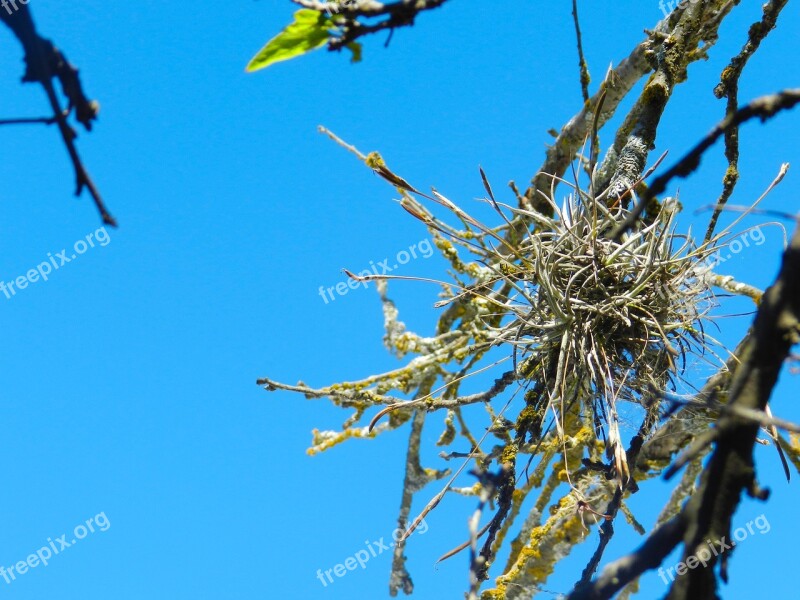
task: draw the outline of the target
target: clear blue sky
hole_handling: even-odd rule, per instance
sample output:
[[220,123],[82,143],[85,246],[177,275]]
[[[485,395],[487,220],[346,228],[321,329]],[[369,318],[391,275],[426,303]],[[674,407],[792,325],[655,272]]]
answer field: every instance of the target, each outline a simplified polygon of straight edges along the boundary
[[[262,376],[317,385],[362,377],[397,364],[381,346],[382,316],[375,291],[358,289],[325,304],[317,291],[342,281],[341,268],[364,269],[428,238],[425,231],[393,202],[394,191],[315,130],[322,123],[365,151],[379,150],[394,168],[419,186],[433,186],[467,205],[483,193],[476,167],[481,163],[499,191],[510,178],[523,186],[541,162],[549,128],[559,128],[581,106],[569,2],[455,1],[396,34],[388,50],[375,38],[366,43],[364,63],[351,66],[347,56],[321,52],[251,75],[243,73],[248,58],[292,18],[293,6],[282,0],[234,2],[123,2],[35,0],[37,25],[80,67],[87,92],[103,104],[95,132],[80,135],[79,148],[121,227],[105,238],[89,198],[72,198],[73,177],[55,130],[41,126],[0,128],[5,157],[0,161],[1,281],[11,281],[90,234],[104,241],[0,304],[2,338],[0,564],[7,568],[91,519],[96,531],[8,584],[0,578],[0,597],[37,600],[48,597],[92,599],[386,598],[390,558],[386,553],[324,588],[316,576],[393,531],[398,506],[407,429],[368,442],[354,441],[315,458],[305,455],[312,428],[337,429],[346,415],[325,403],[286,394],[268,394],[254,384]],[[769,503],[743,502],[735,526],[764,513],[772,530],[744,541],[734,554],[725,598],[790,597],[797,586],[788,564],[796,549],[796,492],[800,476],[785,484],[773,448],[758,448],[760,481],[774,490]],[[761,11],[757,2],[745,2],[726,23],[709,62],[695,64],[669,107],[658,140],[658,151],[669,150],[668,166],[720,118],[724,105],[710,93],[719,73]],[[434,559],[463,540],[473,500],[447,500],[428,520],[428,531],[412,540],[407,552],[419,599],[461,597],[467,581],[465,556],[434,566]],[[596,83],[662,16],[657,2],[581,3],[586,54]],[[742,179],[732,203],[749,204],[766,186],[784,160],[799,166],[800,112],[743,128]],[[792,3],[741,81],[742,100],[797,84],[798,6]],[[22,52],[7,30],[0,34],[0,117],[41,116],[48,110],[40,88],[19,85]],[[721,145],[711,150],[696,178],[680,183],[685,228],[708,218],[690,211],[715,200],[724,163]],[[725,264],[725,271],[765,287],[776,274],[782,242],[779,229],[771,227],[763,245],[743,251]],[[432,332],[436,289],[412,283],[390,287],[407,325],[421,333]],[[667,488],[655,483],[629,501],[642,522],[650,526]],[[597,538],[583,545],[546,587],[567,592]],[[772,408],[784,417],[800,419],[793,377],[786,372]],[[767,208],[797,211],[795,170],[765,202]],[[623,522],[605,557],[611,560],[639,541]],[[436,275],[443,265],[437,258],[419,258],[402,267],[404,274]],[[750,321],[746,318],[721,320],[723,341],[733,342]],[[657,598],[667,590],[653,573],[644,580],[644,598]],[[424,431],[429,447],[440,432],[431,426]]]

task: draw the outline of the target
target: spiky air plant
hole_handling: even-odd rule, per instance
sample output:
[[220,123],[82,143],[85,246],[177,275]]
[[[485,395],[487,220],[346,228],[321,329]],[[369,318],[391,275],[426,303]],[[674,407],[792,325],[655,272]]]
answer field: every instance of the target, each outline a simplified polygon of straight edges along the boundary
[[536,224],[515,247],[512,255],[501,259],[507,263],[502,278],[511,283],[514,318],[499,330],[498,343],[508,344],[525,365],[528,379],[536,381],[543,389],[559,435],[563,436],[565,419],[572,409],[591,416],[621,488],[630,476],[619,426],[617,404],[623,400],[651,406],[654,390],[663,390],[679,373],[678,362],[685,362],[686,352],[706,346],[700,321],[707,307],[710,290],[695,274],[698,263],[708,256],[709,248],[695,248],[689,239],[674,232],[675,200],[661,205],[649,223],[643,223],[617,241],[610,239],[609,234],[625,215],[624,209],[607,210],[602,199],[593,198],[576,189],[560,208],[553,203],[554,218],[542,218],[522,209],[509,209],[510,214]]
[[[622,235],[618,230],[636,199],[635,188],[614,199],[580,188],[577,175],[566,198],[558,202],[554,193],[542,197],[537,211],[517,192],[517,207],[498,202],[482,170],[487,203],[495,210],[497,224],[486,225],[438,192],[424,193],[390,170],[378,154],[364,155],[327,132],[398,190],[403,208],[428,228],[438,249],[450,265],[452,281],[425,280],[441,286],[440,315],[435,335],[426,338],[407,331],[387,293],[387,280],[420,278],[391,275],[348,276],[377,284],[384,311],[387,347],[398,356],[418,355],[403,367],[364,379],[317,388],[259,380],[269,390],[291,390],[312,398],[325,398],[353,412],[340,431],[314,431],[311,453],[326,450],[350,438],[370,438],[412,421],[399,522],[408,532],[396,547],[390,588],[409,590],[412,584],[404,565],[404,541],[420,521],[451,492],[477,496],[480,508],[470,521],[468,541],[442,557],[470,547],[471,597],[475,597],[495,557],[534,488],[540,493],[519,527],[509,557],[487,598],[528,597],[546,581],[555,564],[586,536],[587,526],[613,519],[619,510],[637,530],[642,530],[625,505],[625,497],[668,464],[675,449],[665,450],[660,435],[670,417],[668,397],[677,390],[689,355],[714,358],[714,340],[705,334],[703,323],[714,300],[712,285],[718,285],[707,261],[730,232],[729,228],[705,243],[676,232],[677,199],[652,202],[644,216]],[[423,468],[420,459],[421,429],[431,412],[445,411],[444,430],[436,444],[453,448],[441,457],[462,462],[454,471]],[[430,482],[448,477],[447,482],[415,519],[410,519],[412,497]],[[710,408],[699,408],[697,420],[677,425],[685,442],[708,426]],[[484,433],[473,434],[466,407],[481,403],[490,417]],[[462,394],[460,388],[466,377],[493,374],[495,380],[480,393]],[[630,405],[641,423],[627,435],[620,427],[620,406]],[[684,481],[661,516],[666,520],[692,488]],[[475,486],[455,487],[468,465],[474,466]],[[757,290],[727,280],[726,290],[757,295]],[[480,528],[481,512],[490,501],[496,503],[494,515]]]

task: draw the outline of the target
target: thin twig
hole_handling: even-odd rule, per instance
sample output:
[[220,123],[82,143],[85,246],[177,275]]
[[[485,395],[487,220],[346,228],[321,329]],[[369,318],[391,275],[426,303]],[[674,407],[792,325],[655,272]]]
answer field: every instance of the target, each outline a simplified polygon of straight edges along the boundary
[[582,94],[584,102],[588,102],[589,98],[589,91],[588,86],[591,80],[586,60],[584,54],[582,44],[582,38],[579,21],[577,4],[577,0],[572,0],[572,12],[576,35],[578,55],[579,57],[580,82]]
[[[58,122],[59,116],[53,116],[52,117],[26,118],[0,119],[0,126],[7,125],[30,124],[42,124],[51,125]],[[65,118],[68,114],[68,109],[62,112]]]

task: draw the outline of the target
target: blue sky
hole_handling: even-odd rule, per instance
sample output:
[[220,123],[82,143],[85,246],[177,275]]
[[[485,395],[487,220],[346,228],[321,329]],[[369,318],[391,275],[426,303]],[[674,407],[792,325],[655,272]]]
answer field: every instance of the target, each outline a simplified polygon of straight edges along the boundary
[[[121,227],[105,236],[89,198],[72,198],[73,175],[55,129],[43,127],[1,127],[0,209],[5,227],[0,240],[0,280],[11,281],[93,233],[95,246],[0,304],[3,337],[0,436],[4,486],[0,498],[0,564],[7,568],[91,519],[95,531],[10,583],[0,580],[0,598],[37,599],[57,595],[68,598],[386,598],[390,558],[386,553],[324,587],[315,576],[391,535],[396,519],[407,429],[367,442],[357,440],[318,456],[306,456],[311,429],[338,429],[346,415],[327,404],[286,394],[269,394],[255,385],[258,376],[321,385],[392,368],[397,362],[382,348],[382,315],[375,290],[354,289],[326,304],[317,290],[342,282],[341,267],[362,270],[428,239],[427,232],[394,202],[395,192],[315,129],[321,123],[365,151],[379,150],[394,169],[422,188],[431,185],[467,206],[483,193],[477,169],[480,163],[499,191],[510,178],[523,187],[543,159],[548,129],[561,127],[581,106],[569,3],[468,2],[456,0],[395,35],[388,50],[381,39],[367,40],[362,64],[323,51],[249,75],[243,67],[264,42],[292,19],[289,1],[163,3],[36,0],[33,7],[38,25],[80,67],[87,92],[103,105],[96,131],[79,137],[79,149]],[[774,490],[769,503],[742,502],[735,526],[765,514],[771,531],[751,536],[734,553],[725,598],[790,595],[789,557],[795,550],[797,477],[787,486],[772,448],[757,448],[760,481]],[[754,1],[735,8],[707,62],[694,64],[669,106],[657,142],[669,166],[721,117],[724,106],[710,91],[761,9]],[[473,500],[449,499],[427,519],[428,530],[412,539],[407,552],[418,599],[460,596],[467,583],[465,557],[433,566],[436,558],[463,540]],[[596,83],[662,16],[657,2],[622,1],[581,6],[586,55]],[[742,179],[731,203],[750,204],[772,180],[781,162],[797,163],[798,113],[785,113],[766,125],[751,123],[742,129]],[[795,85],[800,72],[795,56],[798,7],[791,4],[741,80],[741,100]],[[2,34],[0,117],[47,115],[45,96],[36,86],[20,86],[21,50],[8,32]],[[730,258],[723,270],[764,288],[777,273],[783,236],[777,227],[764,227],[765,241]],[[680,183],[684,228],[705,222],[691,211],[717,199],[724,162],[721,145],[709,152],[696,176]],[[427,335],[435,324],[436,289],[416,282],[389,288],[409,328]],[[651,525],[668,487],[656,482],[629,500],[641,522]],[[582,545],[546,586],[567,592],[596,540]],[[795,381],[787,371],[772,404],[777,415],[798,419]],[[795,171],[764,201],[764,208],[796,212]],[[615,558],[638,543],[638,536],[622,523],[605,557]],[[444,263],[420,256],[401,267],[403,274],[437,276]],[[750,317],[721,319],[721,340],[732,344],[748,325]],[[649,574],[641,597],[657,598],[667,590],[655,574]],[[423,436],[429,448],[440,432],[430,425]],[[431,485],[415,507],[439,490]],[[730,312],[752,310],[740,302]]]

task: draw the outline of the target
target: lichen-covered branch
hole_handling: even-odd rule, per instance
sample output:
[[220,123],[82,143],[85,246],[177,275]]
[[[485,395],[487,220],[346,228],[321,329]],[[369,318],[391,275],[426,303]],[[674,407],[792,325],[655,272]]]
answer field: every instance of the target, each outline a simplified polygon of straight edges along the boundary
[[[764,303],[768,295],[748,284],[713,272],[708,264],[732,226],[702,242],[676,231],[677,200],[655,201],[672,177],[690,173],[707,147],[730,128],[756,116],[764,119],[800,101],[800,91],[791,90],[757,100],[732,114],[689,155],[646,186],[640,185],[665,109],[692,62],[704,58],[736,0],[706,0],[676,9],[607,77],[594,97],[583,86],[583,108],[564,127],[524,196],[513,186],[515,207],[496,197],[484,171],[479,171],[487,203],[496,213],[496,223],[483,223],[438,190],[427,191],[392,170],[377,152],[364,153],[323,130],[393,187],[407,213],[427,227],[450,268],[448,280],[422,279],[442,290],[434,306],[441,310],[432,337],[408,332],[387,292],[387,284],[414,277],[387,275],[347,275],[377,287],[385,320],[384,345],[399,358],[412,355],[406,366],[359,380],[318,387],[259,380],[269,391],[286,390],[329,400],[351,412],[340,431],[314,432],[313,453],[354,437],[370,437],[408,423],[411,427],[398,521],[407,535],[452,492],[474,498],[477,505],[463,532],[457,533],[444,559],[469,549],[470,598],[523,600],[542,590],[559,562],[584,540],[595,547],[573,594],[577,598],[602,598],[635,590],[639,575],[657,564],[682,541],[688,549],[699,520],[684,504],[691,496],[710,442],[721,444],[723,423],[747,424],[752,432],[764,427],[797,466],[800,462],[800,442],[779,437],[776,426],[795,433],[800,427],[770,414],[764,407],[733,404],[732,373],[738,374],[757,333],[751,335],[731,354],[703,332],[716,289]],[[626,499],[659,474],[689,466],[666,502],[655,529],[638,551],[612,564],[596,577],[616,526],[628,526],[644,534]],[[597,146],[597,130],[613,116],[625,94],[650,70],[652,74],[607,151],[602,166],[593,170],[599,148],[594,147],[588,164],[577,153],[588,138]],[[437,444],[453,473],[412,517],[415,496],[445,472],[421,466],[421,431],[432,424],[442,427]],[[691,361],[718,357],[718,371],[696,394],[688,393]],[[337,17],[390,5],[366,1],[326,3],[297,0],[303,7],[323,11],[338,6]],[[396,551],[390,585],[392,594],[412,589],[402,544]],[[589,184],[561,179],[576,157],[591,173]],[[624,416],[638,427],[621,428],[619,406],[635,407]],[[467,379],[481,374],[480,390],[462,390]],[[561,183],[572,188],[565,199],[555,197],[554,188]],[[494,561],[504,546],[511,551],[504,565]],[[464,480],[470,465],[479,482]],[[760,494],[753,480],[745,488]],[[481,586],[492,575],[493,587]],[[630,206],[635,193],[642,201]]]
[[[614,115],[620,103],[639,80],[656,66],[659,70],[657,76],[653,76],[648,84],[650,91],[643,93],[631,111],[631,115],[617,133],[615,144],[610,148],[595,178],[598,192],[608,187],[608,180],[616,173],[616,188],[623,189],[623,177],[632,182],[637,181],[636,171],[640,174],[653,140],[660,115],[674,85],[682,81],[685,68],[690,63],[703,57],[695,48],[702,39],[709,42],[714,39],[718,27],[730,7],[730,2],[715,0],[709,8],[699,16],[680,8],[658,23],[645,39],[615,69],[610,69],[598,92],[587,101],[580,112],[563,127],[552,145],[548,147],[545,161],[538,170],[524,196],[527,206],[546,214],[553,214],[543,198],[549,194],[555,178],[563,176],[569,166],[594,129],[598,130]],[[692,3],[693,11],[699,11],[706,2]],[[671,51],[659,61],[656,57],[665,55],[664,44],[671,46]],[[662,90],[662,101],[653,102],[657,90]],[[638,128],[635,134],[630,133],[634,127]]]
[[635,115],[635,120],[627,125],[632,128],[619,152],[609,153],[606,171],[613,164],[613,173],[606,192],[606,202],[613,206],[620,202],[628,203],[629,194],[643,175],[649,151],[654,145],[659,124],[665,108],[677,84],[685,80],[689,63],[703,56],[716,39],[718,26],[734,4],[725,0],[689,2],[671,32],[661,38],[661,42],[651,56],[656,66],[655,72],[650,78],[631,114]]
[[[748,33],[748,39],[741,51],[731,60],[729,65],[723,70],[720,83],[714,88],[714,93],[717,98],[726,98],[726,116],[732,116],[738,108],[738,96],[739,80],[747,63],[757,50],[764,39],[776,26],[778,16],[789,0],[771,0],[762,6],[762,20],[752,25]],[[713,235],[720,214],[733,192],[739,177],[738,165],[739,153],[739,133],[738,126],[734,126],[725,131],[725,155],[729,164],[723,179],[723,188],[709,222],[705,237],[709,241]]]

